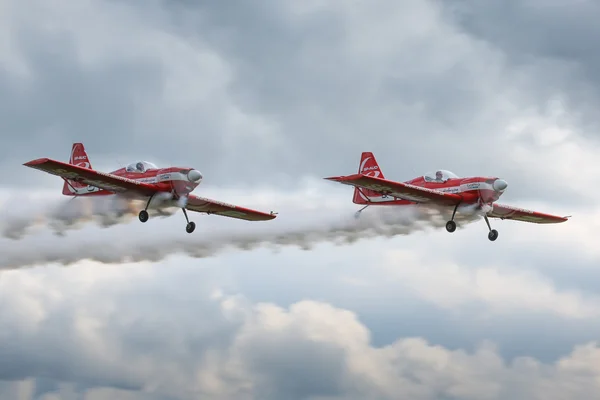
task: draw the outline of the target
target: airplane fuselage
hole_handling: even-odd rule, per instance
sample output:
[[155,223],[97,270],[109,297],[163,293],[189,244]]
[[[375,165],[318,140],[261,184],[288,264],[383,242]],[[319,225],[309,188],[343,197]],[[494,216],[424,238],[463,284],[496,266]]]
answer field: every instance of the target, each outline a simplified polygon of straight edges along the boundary
[[[444,193],[459,194],[463,199],[461,204],[477,204],[479,203],[490,204],[498,200],[505,190],[494,190],[494,182],[498,181],[505,183],[503,180],[493,177],[480,177],[452,178],[442,182],[437,182],[427,181],[422,177],[418,177],[404,182],[403,183]],[[379,205],[413,205],[420,202],[406,199],[396,199],[386,196],[382,196],[372,203]],[[376,199],[370,198],[371,202]]]
[[[497,201],[501,196],[507,185],[505,181],[495,177],[481,177],[451,178],[444,182],[428,182],[422,177],[418,177],[404,183],[446,193],[460,194],[463,198],[463,203],[476,203],[481,201],[488,204]],[[496,181],[497,189],[493,188]]]
[[[173,193],[175,198],[189,194],[201,183],[202,175],[196,170],[192,168],[168,167],[169,168],[153,169],[143,172],[128,172],[125,168],[121,168],[108,173],[108,174],[125,178],[130,180],[152,185],[156,187],[157,192]],[[102,189],[92,185],[74,188],[78,191],[72,195],[99,196],[116,194],[113,191]],[[190,174],[196,173],[196,179],[190,179]]]

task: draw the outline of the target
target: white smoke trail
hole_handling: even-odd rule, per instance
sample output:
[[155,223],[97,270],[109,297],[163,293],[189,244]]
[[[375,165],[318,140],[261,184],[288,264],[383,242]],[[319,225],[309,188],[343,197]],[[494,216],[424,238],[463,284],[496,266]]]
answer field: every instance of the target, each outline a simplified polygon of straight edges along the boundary
[[[191,257],[201,258],[213,256],[220,252],[233,249],[247,250],[263,246],[275,247],[293,245],[308,249],[318,243],[329,242],[344,244],[372,237],[389,237],[408,234],[431,227],[443,227],[448,218],[449,209],[416,207],[373,207],[364,211],[359,219],[353,218],[356,207],[344,199],[327,202],[324,198],[311,202],[310,195],[303,194],[294,202],[288,197],[282,204],[279,217],[273,221],[254,223],[215,216],[196,218],[198,229],[191,235],[185,234],[183,215],[178,224],[166,224],[151,220],[145,224],[137,223],[114,227],[109,230],[84,230],[59,237],[46,233],[18,241],[0,241],[0,269],[13,269],[52,263],[69,265],[85,259],[106,263],[117,263],[143,261],[158,261],[174,254],[186,254]],[[479,218],[476,214],[469,214],[468,209],[463,209],[464,213],[457,215],[457,224],[461,225]],[[312,209],[305,204],[317,204]]]
[[[140,209],[145,208],[145,201],[128,199],[117,196],[109,196],[68,198],[51,196],[45,193],[37,196],[17,194],[7,197],[0,208],[0,233],[3,237],[16,240],[22,239],[28,235],[34,234],[42,228],[49,228],[56,234],[61,236],[65,235],[67,231],[80,229],[87,224],[94,223],[102,227],[108,227],[129,222],[136,217]],[[178,211],[178,207],[161,207],[163,199],[157,196],[151,205],[149,212],[151,217],[164,217],[169,216]]]

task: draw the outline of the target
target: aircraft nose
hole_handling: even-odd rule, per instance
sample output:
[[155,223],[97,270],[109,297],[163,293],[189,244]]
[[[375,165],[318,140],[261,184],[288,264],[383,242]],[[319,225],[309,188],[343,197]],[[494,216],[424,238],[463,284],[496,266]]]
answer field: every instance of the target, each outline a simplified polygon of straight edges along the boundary
[[504,191],[507,187],[508,185],[506,181],[501,179],[496,179],[493,184],[493,187],[495,191],[499,192]]
[[187,173],[187,175],[188,179],[192,182],[198,182],[202,180],[203,176],[198,170],[192,169]]

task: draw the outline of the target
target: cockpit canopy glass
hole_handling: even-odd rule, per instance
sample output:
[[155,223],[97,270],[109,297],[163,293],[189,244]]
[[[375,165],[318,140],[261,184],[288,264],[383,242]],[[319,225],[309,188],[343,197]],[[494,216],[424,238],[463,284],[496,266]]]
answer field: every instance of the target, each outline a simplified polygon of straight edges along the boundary
[[426,182],[445,182],[450,179],[460,178],[458,176],[450,171],[444,170],[436,170],[438,171],[434,171],[426,173],[423,177]]
[[149,170],[154,169],[158,169],[158,167],[154,164],[150,162],[144,161],[138,161],[133,163],[132,163],[127,166],[126,169],[127,172],[143,173]]

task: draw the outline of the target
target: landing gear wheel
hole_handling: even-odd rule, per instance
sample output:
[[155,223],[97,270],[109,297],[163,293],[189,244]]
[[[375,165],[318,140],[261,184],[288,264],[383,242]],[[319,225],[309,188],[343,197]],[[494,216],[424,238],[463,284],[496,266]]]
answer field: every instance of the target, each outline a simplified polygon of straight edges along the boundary
[[457,226],[456,227],[456,223],[452,220],[446,223],[446,230],[451,233],[455,231]]
[[147,211],[145,210],[141,210],[139,213],[139,220],[143,223],[147,222],[149,218],[149,215]]
[[192,221],[193,222],[189,222],[186,226],[186,232],[188,233],[192,233],[195,229],[196,226],[194,222]]
[[493,229],[489,232],[488,237],[488,239],[491,241],[495,241],[498,237],[498,231],[494,229]]
[[455,231],[457,226],[454,220],[458,207],[461,204],[459,203],[455,205],[452,215],[451,220],[449,220],[446,224],[446,230],[451,233]]

